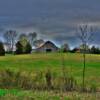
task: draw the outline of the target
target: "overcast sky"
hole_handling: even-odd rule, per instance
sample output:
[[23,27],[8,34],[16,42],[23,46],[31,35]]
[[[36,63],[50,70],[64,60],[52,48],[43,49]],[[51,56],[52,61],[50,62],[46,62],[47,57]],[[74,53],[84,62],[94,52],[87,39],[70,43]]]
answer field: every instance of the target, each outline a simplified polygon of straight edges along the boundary
[[97,29],[95,33],[93,44],[97,44],[100,45],[100,35],[99,31],[100,23],[100,0],[0,0],[0,35],[2,32],[2,34],[8,29],[15,29],[19,32],[27,32],[36,31],[39,35],[39,37],[48,40],[52,40],[57,42],[55,43],[60,43],[67,42],[71,45],[77,45],[78,41],[75,37],[75,35],[77,28],[80,24],[88,24],[98,28]]

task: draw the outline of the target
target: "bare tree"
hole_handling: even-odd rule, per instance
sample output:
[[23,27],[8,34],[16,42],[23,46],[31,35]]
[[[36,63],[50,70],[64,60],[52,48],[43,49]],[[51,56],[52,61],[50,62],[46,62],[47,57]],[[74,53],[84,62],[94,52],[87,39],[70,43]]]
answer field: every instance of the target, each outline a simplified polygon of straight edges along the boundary
[[40,39],[35,41],[34,40],[34,45],[35,47],[39,47],[40,45],[45,43],[46,42],[42,39]]
[[9,30],[4,33],[4,38],[6,42],[10,45],[10,51],[12,51],[13,53],[15,43],[16,41],[17,34],[16,31],[12,30]]
[[83,92],[85,89],[85,78],[86,64],[86,52],[87,46],[90,41],[92,41],[93,33],[93,27],[91,27],[87,25],[81,25],[79,28],[79,33],[77,35],[78,37],[81,41],[83,45],[83,75],[82,88]]
[[31,45],[32,46],[33,46],[35,39],[36,41],[37,33],[35,32],[31,33],[29,33],[28,38]]
[[61,46],[61,50],[64,52],[68,52],[70,49],[69,45],[66,43],[65,43]]

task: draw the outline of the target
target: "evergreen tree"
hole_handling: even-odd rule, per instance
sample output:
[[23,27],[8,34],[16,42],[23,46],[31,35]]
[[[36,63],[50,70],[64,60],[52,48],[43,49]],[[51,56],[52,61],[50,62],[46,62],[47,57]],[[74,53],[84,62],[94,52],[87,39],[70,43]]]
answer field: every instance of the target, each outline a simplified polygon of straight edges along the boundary
[[2,42],[0,42],[0,56],[4,56],[5,54],[5,50]]
[[22,45],[22,42],[20,41],[19,40],[16,44],[16,54],[26,54],[31,53],[32,49],[32,48],[29,42],[26,43],[26,45]]
[[16,44],[16,54],[22,54],[23,52],[23,47],[20,42],[19,40]]
[[26,48],[25,53],[31,53],[32,49],[32,47],[28,41],[27,44],[25,48]]

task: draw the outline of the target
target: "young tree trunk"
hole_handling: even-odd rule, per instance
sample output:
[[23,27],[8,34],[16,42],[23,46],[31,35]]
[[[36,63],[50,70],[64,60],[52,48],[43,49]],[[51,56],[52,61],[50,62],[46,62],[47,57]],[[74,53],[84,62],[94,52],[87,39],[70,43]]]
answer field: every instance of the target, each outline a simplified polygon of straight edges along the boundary
[[82,83],[83,87],[82,85],[82,90],[85,91],[85,76],[86,64],[86,43],[84,43],[84,47],[83,58],[83,85]]

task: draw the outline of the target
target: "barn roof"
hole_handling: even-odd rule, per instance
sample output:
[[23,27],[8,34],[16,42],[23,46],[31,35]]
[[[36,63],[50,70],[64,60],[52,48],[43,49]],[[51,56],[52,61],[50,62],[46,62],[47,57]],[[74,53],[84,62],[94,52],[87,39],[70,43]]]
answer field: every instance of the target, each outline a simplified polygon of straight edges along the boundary
[[54,43],[50,41],[46,41],[46,42],[40,45],[37,49],[42,47],[43,46],[47,44],[51,44],[57,48],[58,48]]

